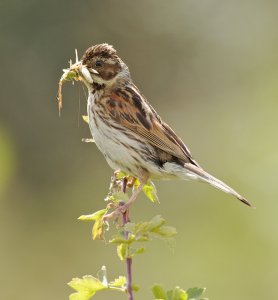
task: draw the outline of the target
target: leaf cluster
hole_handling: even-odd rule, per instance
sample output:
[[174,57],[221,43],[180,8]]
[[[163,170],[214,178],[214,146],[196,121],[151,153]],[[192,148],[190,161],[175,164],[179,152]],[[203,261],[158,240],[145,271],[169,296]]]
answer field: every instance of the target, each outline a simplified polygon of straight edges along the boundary
[[[112,290],[124,293],[126,293],[126,286],[127,282],[126,277],[120,276],[114,280],[109,282],[107,278],[106,268],[103,266],[97,277],[94,277],[90,275],[83,276],[82,278],[74,278],[67,284],[77,292],[71,294],[69,300],[88,300],[94,296],[97,292],[107,290]],[[209,300],[203,296],[205,289],[196,287],[184,290],[179,287],[175,287],[174,289],[166,291],[161,285],[154,285],[152,288],[152,292],[155,300]],[[138,291],[139,287],[135,285],[132,286],[133,291]]]
[[[149,242],[154,238],[158,238],[167,241],[173,240],[177,232],[174,227],[166,225],[166,221],[159,214],[148,221],[135,223],[129,222],[120,226],[116,226],[117,233],[109,239],[108,243],[117,245],[117,254],[120,260],[131,260],[135,255],[144,253],[146,247],[142,247],[142,243]],[[110,208],[116,209],[122,203],[128,200],[128,195],[122,191],[123,180],[125,180],[128,187],[135,189],[140,185],[139,180],[127,175],[121,171],[112,176],[108,196],[104,199],[110,203],[106,208],[88,215],[81,215],[78,220],[93,222],[92,231],[92,239],[104,239],[105,231],[109,229],[109,223],[105,221],[105,217],[109,212]],[[121,276],[114,280],[109,282],[106,273],[106,268],[102,267],[101,271],[98,273],[98,277],[94,277],[90,275],[83,276],[82,278],[75,278],[67,284],[77,292],[70,295],[70,300],[87,300],[93,297],[97,292],[105,290],[114,290],[127,293],[127,277]],[[151,289],[155,300],[208,300],[202,297],[205,289],[199,288],[192,288],[185,291],[179,287],[166,291],[161,285],[156,285]],[[158,199],[155,187],[152,182],[148,182],[143,189],[146,196],[153,202],[158,202]],[[132,290],[137,291],[139,286],[132,285]]]
[[101,274],[103,278],[97,278],[90,275],[83,276],[82,278],[74,278],[67,284],[77,292],[71,294],[69,300],[87,300],[93,297],[97,292],[105,290],[114,290],[122,292],[126,292],[126,279],[124,276],[120,276],[114,280],[110,282],[107,281],[106,272],[106,268],[102,267]]
[[194,288],[190,288],[186,291],[182,289],[179,287],[175,287],[174,289],[166,291],[165,290],[161,285],[154,285],[152,289],[153,294],[155,298],[155,300],[207,300],[209,299],[205,298],[202,297],[204,292],[205,292],[205,288],[200,288],[196,287]]
[[123,260],[127,258],[132,258],[134,255],[143,253],[145,251],[145,247],[132,247],[131,245],[135,243],[142,242],[148,242],[154,238],[158,238],[166,240],[172,239],[177,233],[175,228],[170,226],[165,225],[166,221],[162,217],[158,215],[153,218],[147,222],[131,223],[127,223],[120,232],[108,242],[118,244],[117,249],[117,253],[120,259]]

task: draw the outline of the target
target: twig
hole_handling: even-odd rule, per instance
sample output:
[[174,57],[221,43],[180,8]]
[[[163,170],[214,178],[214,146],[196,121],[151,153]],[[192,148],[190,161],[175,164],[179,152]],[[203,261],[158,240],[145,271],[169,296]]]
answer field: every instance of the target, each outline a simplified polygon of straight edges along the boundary
[[[131,257],[127,257],[126,259],[127,273],[127,290],[128,300],[133,300],[132,281],[132,259]],[[130,221],[128,214],[129,210],[128,209],[122,214],[123,220],[123,225],[124,225]],[[122,190],[125,194],[128,180],[127,179],[126,176],[123,180],[122,186]],[[128,239],[128,231],[125,231],[124,233],[125,239]]]

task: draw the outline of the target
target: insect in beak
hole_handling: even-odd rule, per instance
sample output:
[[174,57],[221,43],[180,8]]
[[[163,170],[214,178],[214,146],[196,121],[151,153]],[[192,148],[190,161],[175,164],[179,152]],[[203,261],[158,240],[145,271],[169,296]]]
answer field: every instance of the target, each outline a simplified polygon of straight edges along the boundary
[[86,65],[83,65],[81,61],[77,61],[75,64],[71,65],[70,70],[75,71],[81,75],[87,82],[91,84],[93,83],[93,78],[92,80],[91,74],[99,75],[98,71],[95,71],[97,70],[90,68],[89,70]]

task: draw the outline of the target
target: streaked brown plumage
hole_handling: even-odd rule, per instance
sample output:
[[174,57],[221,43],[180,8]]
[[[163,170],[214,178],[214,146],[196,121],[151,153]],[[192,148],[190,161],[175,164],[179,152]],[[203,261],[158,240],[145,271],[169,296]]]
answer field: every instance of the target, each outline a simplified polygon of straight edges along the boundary
[[204,171],[193,158],[188,148],[169,126],[163,122],[156,112],[134,84],[132,80],[127,66],[119,57],[112,46],[105,44],[101,44],[90,47],[81,58],[81,66],[78,70],[79,75],[89,91],[88,106],[89,125],[96,144],[99,149],[104,155],[109,165],[115,170],[120,169],[131,175],[140,179],[142,183],[141,187],[132,196],[129,203],[135,200],[143,185],[149,179],[179,178],[186,179],[200,179],[223,191],[233,195],[245,204],[251,206],[247,200],[226,184]]

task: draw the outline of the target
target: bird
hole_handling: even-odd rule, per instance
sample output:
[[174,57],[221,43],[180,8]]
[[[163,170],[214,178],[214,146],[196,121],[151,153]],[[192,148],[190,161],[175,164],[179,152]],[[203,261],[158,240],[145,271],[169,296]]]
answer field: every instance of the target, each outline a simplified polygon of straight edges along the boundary
[[88,89],[87,109],[90,129],[95,143],[104,156],[110,167],[115,171],[119,169],[136,178],[140,181],[140,185],[133,193],[122,209],[126,211],[136,199],[146,183],[150,180],[173,179],[195,179],[203,181],[220,190],[232,195],[246,205],[252,206],[250,202],[235,190],[203,169],[192,156],[190,151],[181,138],[177,136],[173,129],[163,121],[156,111],[137,87],[132,80],[128,66],[124,62],[118,55],[114,47],[106,43],[91,46],[87,49],[79,62],[74,68],[81,80]]

